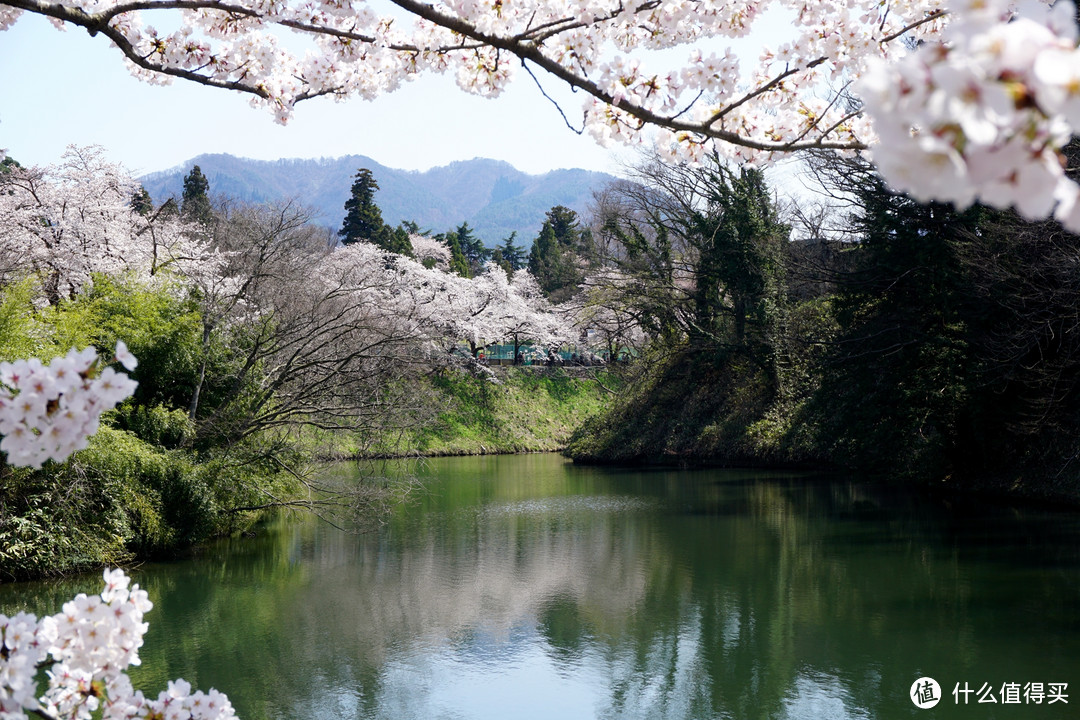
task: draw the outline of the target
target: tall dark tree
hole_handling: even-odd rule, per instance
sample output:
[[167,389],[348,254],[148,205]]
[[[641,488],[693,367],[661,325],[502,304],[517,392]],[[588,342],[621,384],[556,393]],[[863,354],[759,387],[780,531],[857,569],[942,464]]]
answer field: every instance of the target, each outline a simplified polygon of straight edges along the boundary
[[344,206],[346,213],[342,228],[337,232],[344,245],[365,241],[375,242],[384,224],[380,209],[374,200],[374,196],[379,187],[371,171],[366,168],[360,168],[355,176],[350,195]]
[[747,342],[747,323],[751,322],[762,328],[766,327],[770,300],[775,299],[782,273],[780,243],[788,238],[789,229],[778,220],[774,202],[761,170],[742,168],[738,172],[722,167],[711,172],[707,205],[689,216],[689,234],[699,253],[694,295],[696,323],[695,331],[713,338],[720,331],[724,315],[730,315],[732,338],[737,345]]
[[144,216],[150,215],[153,211],[153,202],[149,193],[145,187],[141,185],[132,196],[131,205],[132,209]]
[[[830,156],[818,160],[818,176],[826,178],[832,191],[848,193],[853,208],[847,223],[853,232],[849,252],[855,259],[832,304],[840,331],[822,374],[821,389],[811,402],[812,427],[819,428],[821,445],[842,462],[868,471],[925,479],[949,475],[961,447],[975,450],[970,433],[978,361],[973,341],[987,321],[988,306],[976,301],[970,275],[960,255],[967,238],[980,234],[991,213],[978,205],[960,213],[947,204],[924,204],[890,190],[867,162]],[[971,458],[983,457],[984,452],[974,451]],[[985,428],[977,434],[989,437]]]
[[209,196],[209,183],[199,166],[195,165],[184,179],[181,208],[181,216],[186,220],[209,225],[214,219],[214,212]]
[[484,264],[490,256],[490,251],[483,245],[483,241],[475,235],[472,228],[464,221],[455,231],[458,244],[465,258],[469,265],[471,274],[476,275],[480,273]]
[[557,206],[549,210],[539,235],[534,241],[529,254],[528,267],[550,299],[558,303],[570,296],[583,279],[583,267],[585,260],[581,253],[582,245],[581,229],[575,212],[563,206]]
[[714,354],[723,347],[746,352],[764,362],[771,356],[769,335],[775,329],[783,299],[783,246],[790,230],[777,217],[774,201],[759,170],[727,168],[719,159],[700,167],[669,166],[653,158],[636,169],[634,182],[618,183],[603,197],[602,222],[607,242],[606,260],[636,280],[626,301],[637,308],[646,328],[670,344],[685,336],[692,346]]
[[500,253],[503,260],[514,271],[522,269],[526,267],[528,262],[528,257],[524,248],[515,244],[516,234],[514,230],[503,242],[497,249]]
[[393,229],[387,225],[383,225],[372,240],[372,242],[387,251],[411,257],[413,256],[412,244],[410,240],[408,231],[401,225]]
[[449,264],[449,270],[458,274],[464,277],[472,277],[472,275],[469,263],[463,251],[456,232],[451,231],[436,237],[444,242],[449,248],[451,252],[451,258]]

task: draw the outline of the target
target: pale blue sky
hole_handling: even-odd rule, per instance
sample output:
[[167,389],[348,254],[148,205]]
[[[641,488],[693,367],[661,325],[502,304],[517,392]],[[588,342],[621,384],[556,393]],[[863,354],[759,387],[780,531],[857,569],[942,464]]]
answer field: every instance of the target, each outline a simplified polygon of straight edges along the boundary
[[[622,162],[634,160],[634,152],[623,148],[607,150],[568,129],[553,105],[541,95],[529,77],[522,72],[501,98],[489,100],[458,91],[451,76],[427,76],[375,101],[317,99],[300,103],[292,121],[285,128],[276,124],[268,112],[251,108],[242,94],[177,81],[163,88],[130,77],[117,50],[101,37],[92,38],[82,29],[55,30],[46,19],[26,14],[10,29],[0,33],[0,146],[23,164],[42,165],[58,161],[67,145],[99,144],[136,175],[171,168],[201,153],[225,153],[258,159],[335,157],[360,153],[393,168],[424,169],[478,156],[504,160],[531,174],[569,166],[618,173]],[[540,76],[547,92],[559,100],[570,119],[580,118],[582,100],[554,80]],[[793,31],[782,11],[770,12],[755,35],[769,37],[770,45]],[[755,62],[761,45],[751,38],[734,44],[744,65]],[[688,49],[673,50],[683,58]]]

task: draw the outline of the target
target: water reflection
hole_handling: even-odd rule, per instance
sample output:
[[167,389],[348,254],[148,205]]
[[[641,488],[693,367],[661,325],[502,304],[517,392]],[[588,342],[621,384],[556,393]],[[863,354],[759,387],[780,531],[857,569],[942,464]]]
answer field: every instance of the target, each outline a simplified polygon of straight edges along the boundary
[[[628,472],[574,467],[551,455],[432,461],[424,471],[427,491],[399,510],[379,532],[349,536],[313,521],[283,522],[256,538],[221,543],[193,562],[143,567],[136,573],[156,604],[137,682],[157,688],[177,675],[228,692],[244,718],[694,718],[1065,718],[1080,700],[1080,528],[1075,516],[948,501],[926,495],[810,477],[728,471]],[[955,705],[949,693],[955,682],[1070,682],[1078,697],[1067,706]],[[68,584],[0,587],[0,609],[54,607],[78,585],[96,592],[93,578]],[[924,674],[939,679],[947,699],[934,711],[920,711],[906,698],[911,682]]]

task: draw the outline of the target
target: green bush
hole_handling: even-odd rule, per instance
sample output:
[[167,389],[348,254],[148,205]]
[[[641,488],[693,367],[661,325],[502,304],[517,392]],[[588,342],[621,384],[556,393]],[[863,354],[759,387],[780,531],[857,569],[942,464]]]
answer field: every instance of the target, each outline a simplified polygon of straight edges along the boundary
[[118,407],[114,415],[114,419],[118,428],[130,431],[145,442],[167,448],[176,448],[194,432],[194,427],[186,412],[182,410],[171,410],[160,404],[151,406],[141,405],[129,401]]

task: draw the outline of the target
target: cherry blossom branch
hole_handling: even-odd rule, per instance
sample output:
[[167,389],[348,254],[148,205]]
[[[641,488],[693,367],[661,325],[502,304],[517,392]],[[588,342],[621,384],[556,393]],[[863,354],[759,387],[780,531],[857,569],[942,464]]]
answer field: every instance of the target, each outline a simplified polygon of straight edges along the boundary
[[[930,13],[925,17],[915,21],[884,37],[879,42],[883,44],[889,43],[909,33],[913,30],[924,25],[943,18],[948,14],[946,10],[942,9],[938,9]],[[886,20],[883,16],[882,23]]]

